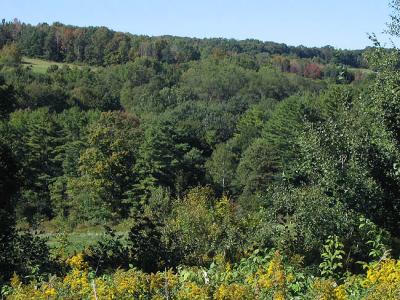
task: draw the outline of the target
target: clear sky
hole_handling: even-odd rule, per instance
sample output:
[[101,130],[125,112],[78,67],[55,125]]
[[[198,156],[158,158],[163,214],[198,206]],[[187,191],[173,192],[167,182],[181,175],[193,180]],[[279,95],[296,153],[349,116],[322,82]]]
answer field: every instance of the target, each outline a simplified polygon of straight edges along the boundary
[[387,0],[0,0],[0,17],[9,20],[17,18],[26,23],[36,24],[42,22],[52,23],[58,21],[67,24],[82,26],[106,26],[114,30],[147,35],[162,35],[166,34],[193,37],[220,37],[241,39],[254,38],[266,41],[282,42],[291,45],[322,46],[327,44],[340,48],[361,48],[372,45],[366,34],[373,32],[386,41],[381,34],[389,20],[390,9]]

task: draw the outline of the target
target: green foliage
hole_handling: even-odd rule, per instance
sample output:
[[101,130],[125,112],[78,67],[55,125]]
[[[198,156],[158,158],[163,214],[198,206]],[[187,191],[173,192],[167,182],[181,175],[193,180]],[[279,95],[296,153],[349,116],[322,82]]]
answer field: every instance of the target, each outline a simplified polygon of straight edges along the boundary
[[363,231],[363,235],[367,240],[366,244],[370,246],[370,251],[368,254],[371,259],[375,260],[382,259],[388,256],[390,251],[387,244],[388,244],[389,236],[387,232],[377,226],[372,222],[364,217],[360,217],[360,223],[359,228]]
[[163,246],[161,240],[160,224],[156,223],[158,220],[152,220],[145,216],[145,217],[137,220],[131,229],[129,235],[129,242],[133,257],[134,265],[147,272],[153,272],[162,267],[162,261],[165,256]]
[[[364,51],[337,50],[332,47],[311,48],[251,40],[201,39],[139,36],[115,32],[104,27],[74,27],[58,23],[33,25],[4,21],[0,27],[0,106],[0,226],[0,268],[4,279],[9,279],[15,270],[27,280],[36,279],[35,292],[47,291],[47,297],[68,297],[73,282],[80,282],[74,297],[91,297],[93,289],[112,298],[122,297],[118,286],[126,275],[141,287],[125,297],[135,298],[152,296],[183,299],[320,298],[324,295],[342,300],[347,292],[356,298],[366,293],[360,282],[373,287],[371,275],[386,270],[396,274],[393,260],[386,261],[390,247],[395,258],[398,253],[400,198],[400,159],[399,50],[380,48],[376,39],[374,47]],[[51,238],[55,227],[72,230],[69,241],[58,240],[59,249],[49,250],[36,234],[22,234],[14,229],[18,227],[43,228]],[[365,279],[350,279],[345,272],[363,272],[356,261],[384,261],[383,269],[364,263],[371,270]],[[49,272],[54,273],[51,254],[60,265],[56,269],[67,277],[47,285],[39,282]],[[99,224],[112,227],[99,240],[81,233]],[[15,275],[15,284],[5,290],[8,296],[31,288],[19,283]],[[70,250],[89,247],[69,261],[72,271],[62,261]],[[398,34],[398,18],[394,16],[391,33]],[[55,286],[63,286],[61,294],[54,296]],[[344,285],[335,287],[334,279],[341,278]],[[28,57],[23,65],[19,64],[22,53]],[[315,277],[319,267],[324,278]],[[51,67],[50,59],[60,63]]]
[[51,270],[53,266],[50,257],[50,252],[45,240],[33,235],[29,232],[23,233],[18,232],[15,228],[15,194],[19,188],[19,184],[17,176],[18,168],[8,147],[1,143],[0,146],[0,193],[1,197],[0,204],[0,282],[1,285],[10,278],[14,271],[25,277],[26,280],[37,279],[43,279],[42,274]]
[[54,120],[54,116],[46,109],[41,109],[35,111],[25,110],[16,111],[10,115],[10,132],[9,138],[12,139],[12,146],[20,162],[21,169],[20,174],[22,179],[21,196],[17,204],[19,216],[26,217],[30,223],[39,221],[41,218],[52,217],[52,211],[49,192],[48,188],[54,177],[58,175],[60,171],[60,165],[56,158],[55,150],[59,143],[59,128],[57,124]]
[[302,130],[304,121],[306,120],[311,111],[310,105],[307,104],[307,99],[295,96],[293,96],[283,101],[277,105],[270,119],[266,122],[262,132],[262,137],[266,144],[268,144],[275,151],[278,158],[279,170],[289,169],[285,166],[290,166],[298,153],[296,138]]
[[11,243],[13,248],[10,252],[12,255],[14,265],[12,271],[17,273],[24,277],[26,281],[37,280],[44,280],[47,274],[56,273],[58,266],[54,263],[50,254],[50,250],[45,240],[36,235],[29,232],[18,232]]
[[345,253],[343,250],[344,245],[340,242],[338,236],[329,236],[324,246],[323,245],[323,250],[321,254],[323,261],[319,266],[321,271],[321,275],[328,278],[332,278],[339,275],[339,270],[343,268],[343,262],[342,264],[343,256]]
[[397,299],[399,291],[399,277],[400,272],[399,261],[393,260],[385,260],[380,263],[367,265],[368,272],[365,276],[352,274],[343,279],[343,283],[338,285],[334,280],[317,277],[299,271],[293,263],[288,262],[278,252],[268,251],[256,251],[234,265],[220,261],[216,261],[207,268],[182,267],[177,270],[166,270],[153,273],[145,273],[136,269],[120,270],[108,275],[96,275],[83,258],[81,254],[76,255],[67,260],[72,269],[63,277],[52,277],[45,281],[28,283],[24,284],[18,275],[14,275],[10,284],[2,288],[2,295],[10,299],[59,297],[64,298],[87,298],[96,297],[100,298],[141,299],[167,298],[172,299],[213,299],[217,300],[228,299],[318,299],[322,298],[338,300],[347,299],[362,299],[366,298],[377,299]]
[[102,237],[97,243],[93,245],[88,247],[85,251],[85,259],[92,268],[97,272],[102,273],[108,270],[112,270],[116,268],[123,268],[128,266],[129,260],[129,251],[126,245],[126,241],[122,236],[115,232],[110,228],[106,226],[105,232]]
[[77,221],[90,221],[95,222],[123,216],[129,212],[123,202],[125,194],[134,183],[136,178],[130,176],[138,154],[138,147],[141,137],[141,133],[138,120],[133,116],[125,113],[115,112],[109,112],[107,113],[102,113],[98,121],[94,123],[88,128],[87,147],[84,151],[81,151],[78,166],[79,177],[72,177],[67,179],[67,194],[71,200],[71,216]]
[[176,200],[173,204],[171,214],[166,221],[166,235],[170,243],[169,247],[174,255],[178,255],[185,264],[196,265],[203,265],[209,263],[213,256],[219,254],[228,259],[233,259],[239,255],[241,250],[245,247],[246,242],[243,238],[247,235],[247,216],[239,211],[231,201],[226,197],[219,199],[215,199],[210,188],[197,188],[190,190],[184,198]]
[[206,168],[212,179],[215,185],[224,192],[233,189],[235,183],[235,179],[236,169],[238,161],[237,155],[233,152],[230,146],[225,144],[219,144],[213,152],[211,157],[206,164]]
[[0,75],[0,117],[3,119],[7,118],[10,112],[11,113],[15,108],[15,92],[12,86],[10,85],[5,84],[4,80]]
[[[74,62],[99,65],[106,65],[123,64],[131,60],[143,57],[149,57],[170,64],[180,64],[206,58],[222,58],[234,54],[234,59],[239,64],[248,68],[257,68],[258,64],[247,58],[258,54],[261,58],[268,56],[282,56],[292,58],[294,57],[322,62],[350,65],[354,67],[360,67],[365,65],[362,56],[363,50],[342,50],[327,46],[320,48],[309,48],[302,46],[293,46],[250,39],[240,41],[232,39],[215,38],[207,39],[197,39],[172,36],[154,37],[117,32],[104,27],[79,27],[62,24],[58,22],[51,25],[44,23],[34,26],[15,20],[11,22],[3,22],[0,33],[0,47],[8,43],[15,42],[21,47],[21,51],[27,56],[67,62]],[[285,58],[282,62],[282,70],[287,70],[292,64]]]
[[245,94],[249,94],[252,98],[257,99],[271,99],[281,100],[287,97],[292,94],[296,91],[296,87],[291,84],[287,77],[283,75],[283,73],[269,67],[263,67],[256,73],[251,73],[251,79],[245,89]]
[[318,255],[325,242],[329,235],[336,234],[343,241],[351,240],[355,239],[355,231],[358,225],[354,220],[356,217],[354,212],[350,211],[341,203],[323,193],[320,187],[316,186],[312,187],[294,188],[291,186],[274,188],[263,198],[265,210],[260,212],[263,222],[259,224],[255,238],[255,243],[261,243],[265,246],[275,245],[281,252],[290,256],[298,254],[302,255],[306,263],[311,265],[318,262]]
[[8,67],[12,66],[16,66],[20,64],[21,62],[22,57],[21,52],[16,43],[11,43],[3,46],[0,50],[0,66],[8,66]]
[[213,60],[211,59],[206,61],[202,61],[194,65],[182,75],[182,82],[183,88],[188,90],[196,97],[203,100],[227,100],[239,92],[239,90],[245,86],[248,80],[247,77],[246,70],[233,64],[226,63],[225,61]]
[[244,191],[243,193],[248,195],[250,194],[259,192],[266,189],[273,182],[279,171],[279,157],[276,152],[276,149],[264,140],[262,139],[257,139],[249,146],[243,154],[243,156],[238,166],[237,173],[237,177]]

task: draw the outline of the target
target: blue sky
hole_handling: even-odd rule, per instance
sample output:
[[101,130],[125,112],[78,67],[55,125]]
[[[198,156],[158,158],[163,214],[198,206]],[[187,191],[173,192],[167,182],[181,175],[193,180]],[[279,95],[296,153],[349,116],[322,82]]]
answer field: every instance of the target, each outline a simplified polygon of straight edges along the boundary
[[194,37],[220,37],[241,39],[254,38],[266,41],[282,42],[291,45],[321,46],[329,44],[341,48],[362,48],[371,45],[366,32],[375,32],[383,42],[388,41],[381,33],[389,19],[390,11],[387,0],[198,0],[36,0],[0,0],[0,17],[9,20],[17,18],[26,23],[36,24],[40,22],[52,23],[58,21],[67,24],[83,26],[92,25],[97,26],[104,25],[114,30],[149,35],[160,35],[167,34]]

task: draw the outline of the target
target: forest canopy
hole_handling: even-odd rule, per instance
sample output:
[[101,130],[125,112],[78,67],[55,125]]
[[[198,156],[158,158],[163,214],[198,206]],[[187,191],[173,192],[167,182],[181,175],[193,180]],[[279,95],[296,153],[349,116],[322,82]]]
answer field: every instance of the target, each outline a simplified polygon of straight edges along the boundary
[[[203,39],[168,36],[152,37],[116,32],[105,27],[78,27],[59,23],[34,25],[4,20],[0,26],[0,283],[2,297],[13,299],[398,299],[400,295],[400,141],[399,50],[383,48],[374,37],[370,47],[362,50],[344,50],[331,47],[313,48],[253,40]],[[393,16],[387,32],[400,36],[400,4],[393,0]]]

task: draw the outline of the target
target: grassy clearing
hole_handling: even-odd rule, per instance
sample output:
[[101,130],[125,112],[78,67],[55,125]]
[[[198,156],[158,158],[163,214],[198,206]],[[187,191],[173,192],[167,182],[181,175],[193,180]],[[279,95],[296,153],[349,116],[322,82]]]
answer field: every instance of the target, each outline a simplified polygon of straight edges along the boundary
[[[65,66],[65,65],[70,67],[73,68],[75,67],[80,69],[84,67],[83,66],[74,64],[64,63],[57,62],[40,59],[34,58],[23,57],[22,62],[23,65],[27,67],[31,67],[33,71],[33,72],[42,74],[46,73],[48,68],[53,65],[57,65],[59,67]],[[96,69],[92,67],[91,67],[91,69]]]
[[[102,233],[96,232],[74,232],[72,233],[66,234],[66,239],[68,243],[67,250],[66,248],[68,254],[71,255],[76,252],[80,252],[89,246],[94,244],[101,239]],[[48,239],[47,244],[52,248],[56,248],[60,246],[60,242],[61,236],[54,233],[42,234],[41,237]]]
[[[94,244],[100,240],[103,235],[105,231],[105,227],[100,225],[94,226],[81,225],[71,231],[67,229],[65,230],[60,230],[60,226],[59,226],[53,222],[44,221],[39,228],[40,233],[39,236],[48,240],[47,243],[52,248],[60,246],[60,240],[67,241],[68,245],[66,249],[68,254],[71,255],[75,253],[80,252],[89,246]],[[127,236],[129,231],[130,225],[127,223],[121,223],[117,225],[110,226],[115,232],[116,234],[120,235]]]
[[[99,230],[96,228],[92,229],[88,229],[88,231],[76,231],[69,233],[65,233],[63,237],[60,233],[44,233],[39,235],[48,240],[47,244],[52,248],[57,248],[60,244],[61,240],[67,241],[67,245],[66,249],[68,254],[71,255],[75,253],[83,251],[86,248],[91,245],[93,245],[100,240],[103,235],[104,230]],[[128,232],[124,232],[116,231],[116,234],[121,235],[127,236]]]
[[372,70],[364,68],[348,68],[349,71],[356,73],[356,72],[360,72],[360,73],[368,75],[374,73]]

